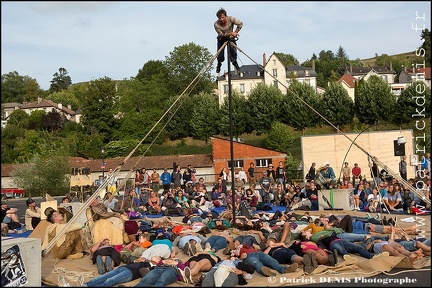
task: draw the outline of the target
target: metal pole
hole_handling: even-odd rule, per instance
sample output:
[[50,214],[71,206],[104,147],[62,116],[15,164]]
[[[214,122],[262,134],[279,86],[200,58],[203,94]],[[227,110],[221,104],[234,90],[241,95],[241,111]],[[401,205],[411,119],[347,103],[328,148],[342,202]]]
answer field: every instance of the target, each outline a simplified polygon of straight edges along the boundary
[[236,227],[235,221],[236,219],[235,198],[236,190],[235,192],[234,181],[235,180],[234,173],[234,160],[233,137],[233,132],[232,105],[232,100],[231,77],[231,57],[230,53],[231,43],[228,43],[227,47],[228,71],[228,82],[229,110],[229,116],[230,138],[230,143],[231,165],[231,183],[232,199],[232,203],[233,207],[232,210],[233,218],[232,223],[232,227]]
[[105,153],[104,148],[103,146],[101,151],[102,153],[102,166],[101,164],[102,171],[103,179],[105,179],[104,176],[105,163],[104,160],[104,151]]

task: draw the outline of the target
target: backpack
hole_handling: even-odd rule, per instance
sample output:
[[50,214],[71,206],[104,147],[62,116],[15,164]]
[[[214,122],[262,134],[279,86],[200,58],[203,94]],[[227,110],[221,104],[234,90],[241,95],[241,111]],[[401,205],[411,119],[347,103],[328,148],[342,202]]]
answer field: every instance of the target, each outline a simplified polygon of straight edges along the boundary
[[252,210],[250,209],[249,205],[246,204],[244,200],[241,202],[240,209],[240,214],[241,216],[245,216],[247,219],[251,219],[253,214]]

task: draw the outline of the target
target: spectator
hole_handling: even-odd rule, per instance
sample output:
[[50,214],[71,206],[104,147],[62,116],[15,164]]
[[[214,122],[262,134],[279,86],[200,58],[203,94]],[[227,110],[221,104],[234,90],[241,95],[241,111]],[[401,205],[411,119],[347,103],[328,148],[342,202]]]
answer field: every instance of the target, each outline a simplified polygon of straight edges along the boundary
[[257,197],[253,192],[251,188],[247,188],[249,189],[246,189],[246,198],[245,200],[250,208],[254,211],[257,209],[258,202],[258,198]]
[[274,168],[273,164],[269,164],[267,172],[267,176],[270,177],[271,181],[271,184],[275,183],[277,181],[276,172],[274,169]]
[[276,169],[276,179],[278,184],[283,184],[281,185],[285,186],[286,178],[286,172],[282,161],[279,161],[279,164],[277,168]]
[[163,192],[167,192],[162,201],[161,208],[161,210],[165,216],[176,215],[180,215],[182,211],[181,208],[180,204],[176,201],[174,194],[175,189],[171,189],[173,190],[165,191]]
[[3,223],[7,224],[9,230],[14,233],[22,232],[26,231],[22,229],[20,230],[16,230],[16,229],[24,227],[25,225],[20,223],[17,214],[18,209],[16,208],[8,207],[8,201],[6,200],[1,200],[1,223]]
[[105,206],[107,206],[110,210],[110,212],[116,211],[118,200],[119,199],[116,199],[112,192],[107,192],[106,196],[106,200],[103,202]]
[[250,167],[248,169],[247,174],[249,182],[249,187],[253,186],[255,189],[256,184],[255,173],[255,165],[254,163],[250,163]]
[[350,181],[351,179],[351,170],[353,170],[349,167],[349,163],[347,162],[345,162],[344,165],[343,169],[342,167],[343,181]]
[[158,172],[157,173],[156,168],[153,168],[153,171],[151,175],[151,189],[156,192],[160,191],[159,190],[160,180],[160,176]]
[[354,167],[352,169],[352,181],[354,188],[356,185],[356,180],[358,179],[360,181],[362,180],[361,169],[358,165],[358,163],[354,163]]
[[27,229],[30,230],[34,230],[41,220],[41,210],[40,208],[36,206],[36,202],[31,198],[28,198],[26,201],[27,208],[25,214],[25,224]]
[[263,171],[263,176],[260,178],[259,183],[261,189],[260,194],[263,202],[266,203],[273,203],[274,199],[275,199],[271,184],[272,183],[272,179],[268,176],[267,171]]
[[308,173],[306,175],[306,179],[309,180],[314,181],[316,177],[316,164],[317,163],[313,162],[310,167]]
[[407,181],[407,167],[406,156],[402,156],[400,161],[399,164],[399,173],[402,179],[405,179],[403,180]]
[[167,168],[165,168],[163,173],[161,174],[160,179],[162,183],[163,189],[164,190],[168,190],[170,189],[171,181],[171,175],[167,170]]
[[111,194],[116,194],[117,192],[117,180],[118,180],[116,176],[115,176],[112,167],[111,169],[110,167],[109,172],[107,176],[107,180],[108,178],[109,180],[107,188],[107,191],[113,193]]
[[244,167],[241,167],[241,170],[238,172],[238,176],[241,181],[245,184],[246,184],[247,180],[247,175],[245,171],[244,172]]

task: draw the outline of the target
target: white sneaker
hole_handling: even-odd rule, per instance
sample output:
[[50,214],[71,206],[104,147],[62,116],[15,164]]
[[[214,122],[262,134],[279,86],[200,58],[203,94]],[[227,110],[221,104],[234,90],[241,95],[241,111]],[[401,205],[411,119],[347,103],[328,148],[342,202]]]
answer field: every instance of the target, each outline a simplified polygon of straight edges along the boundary
[[197,252],[203,252],[203,249],[201,244],[200,243],[196,243],[195,246]]
[[207,242],[205,245],[205,249],[207,250],[211,250],[211,246],[210,243]]
[[182,271],[181,269],[177,267],[177,271],[178,275],[179,275],[182,277],[183,283],[184,281],[187,285],[188,284],[188,280],[183,269]]

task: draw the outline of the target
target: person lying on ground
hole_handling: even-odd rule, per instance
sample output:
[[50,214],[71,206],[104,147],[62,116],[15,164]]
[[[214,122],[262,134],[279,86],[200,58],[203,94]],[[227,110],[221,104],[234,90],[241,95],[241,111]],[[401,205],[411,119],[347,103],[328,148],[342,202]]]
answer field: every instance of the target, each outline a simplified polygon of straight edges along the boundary
[[148,268],[157,265],[161,258],[160,256],[155,255],[148,260],[133,262],[129,264],[121,266],[111,271],[100,276],[94,278],[83,284],[84,287],[113,287],[116,285],[129,282],[143,277],[140,273],[141,268]]
[[365,236],[362,246],[367,250],[377,254],[379,253],[388,252],[390,256],[406,256],[412,264],[413,263],[424,257],[423,252],[421,248],[413,252],[406,250],[403,246],[396,242],[395,243],[394,239],[395,232],[393,228],[388,241],[378,239],[374,240],[369,236]]

